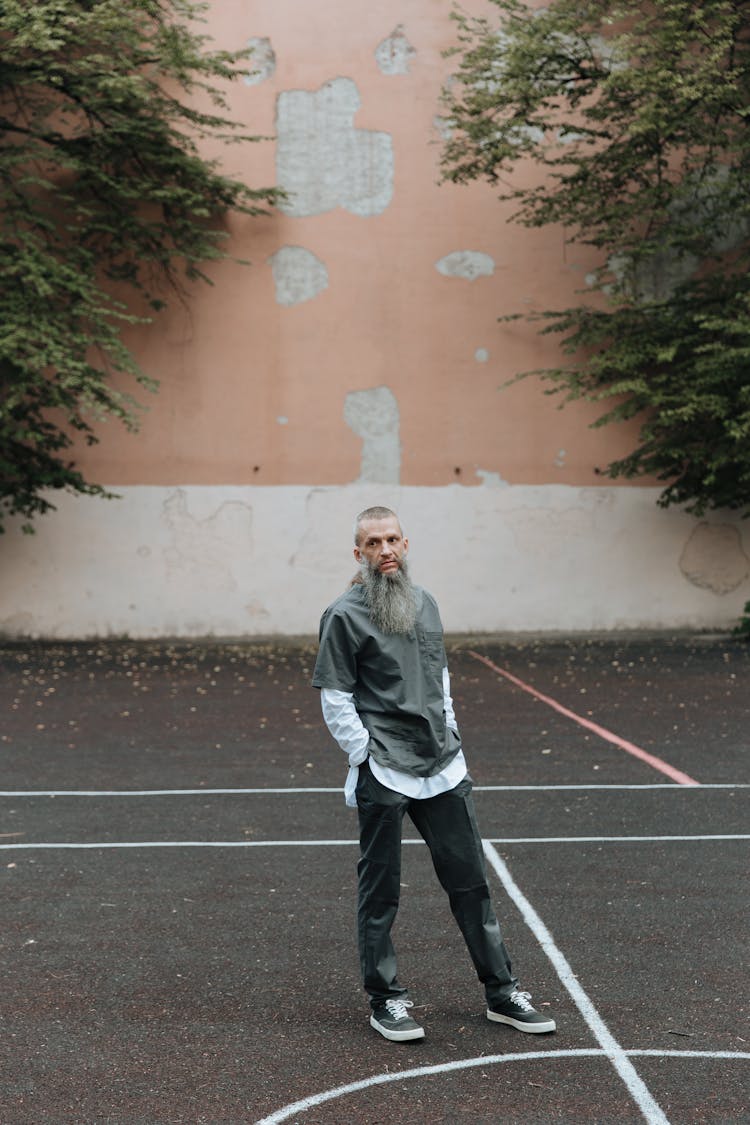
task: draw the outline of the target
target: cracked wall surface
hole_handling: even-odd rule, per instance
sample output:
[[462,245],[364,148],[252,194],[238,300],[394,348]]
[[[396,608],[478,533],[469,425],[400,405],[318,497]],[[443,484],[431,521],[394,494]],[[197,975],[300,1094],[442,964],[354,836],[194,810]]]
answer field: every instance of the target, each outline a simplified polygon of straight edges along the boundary
[[[381,448],[371,464],[376,479],[392,473],[393,481],[362,479],[344,486],[122,488],[119,502],[65,495],[55,498],[59,510],[40,523],[36,537],[16,535],[11,526],[3,544],[5,573],[14,577],[0,586],[0,637],[240,637],[277,634],[315,636],[322,609],[344,590],[352,574],[352,526],[355,513],[372,504],[383,503],[398,511],[409,539],[412,576],[438,598],[445,627],[450,631],[504,632],[726,627],[737,621],[750,592],[747,562],[750,530],[738,517],[735,524],[703,522],[681,513],[664,514],[655,504],[656,489],[513,487],[487,477],[481,487],[410,487],[397,483],[395,454]],[[349,402],[366,442],[395,437],[393,404],[366,394]],[[451,550],[435,549],[435,529],[449,535]]]
[[185,489],[177,489],[166,498],[163,505],[163,524],[168,533],[168,543],[163,553],[168,583],[184,582],[190,587],[200,582],[207,569],[212,575],[212,585],[215,590],[232,591],[237,590],[237,578],[233,572],[234,562],[252,550],[252,506],[236,501],[223,501],[207,515],[196,515],[190,509]]
[[738,528],[733,525],[700,523],[690,534],[679,560],[680,569],[687,580],[698,587],[707,589],[719,595],[725,595],[737,589],[750,575],[750,560],[744,550]]

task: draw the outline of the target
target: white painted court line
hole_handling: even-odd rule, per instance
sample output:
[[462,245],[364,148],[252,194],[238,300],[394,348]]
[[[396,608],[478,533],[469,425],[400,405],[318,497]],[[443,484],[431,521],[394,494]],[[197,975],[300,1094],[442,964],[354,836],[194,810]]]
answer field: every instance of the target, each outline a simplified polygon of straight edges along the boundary
[[[608,1057],[603,1049],[569,1049],[490,1055],[399,1071],[390,1071],[315,1094],[282,1108],[256,1122],[255,1125],[279,1125],[296,1114],[352,1093],[380,1085],[474,1068],[509,1063],[543,1060],[548,1061],[560,1059]],[[651,1056],[656,1057],[680,1057],[718,1059],[750,1059],[750,1052],[723,1052],[663,1050],[628,1050],[623,1053],[629,1057]]]
[[556,945],[550,932],[530,902],[523,893],[493,845],[485,841],[484,850],[488,861],[502,883],[506,892],[515,903],[525,921],[554,967],[562,983],[569,993],[593,1035],[616,1070],[645,1119],[651,1125],[668,1125],[668,1120],[618,1042],[617,1042],[579,982],[566,958]]
[[341,796],[344,787],[331,788],[297,787],[295,788],[211,788],[177,789],[125,790],[18,790],[0,791],[0,797],[22,798],[29,797],[88,797],[93,798],[110,797],[193,796],[228,795],[262,795],[336,794]]
[[[0,844],[0,851],[43,849],[76,850],[158,848],[237,848],[357,846],[359,841],[355,839],[278,839],[257,841],[239,840],[212,840],[112,841],[80,842],[52,841],[6,843]],[[750,841],[750,834],[709,835],[639,836],[523,837],[487,838],[486,843],[503,845],[520,844],[607,843],[738,841]],[[424,841],[416,838],[403,838],[403,845],[423,845]]]
[[468,650],[470,655],[515,685],[595,734],[644,762],[656,770],[670,777],[679,784],[686,786],[699,786],[700,783],[682,771],[677,769],[662,759],[648,752],[588,719],[565,707],[552,698],[542,693],[506,670],[501,668],[488,658],[472,650]]
[[612,843],[635,842],[684,842],[750,840],[750,834],[695,834],[691,835],[644,835],[614,836],[573,836],[551,837],[488,838],[488,842],[495,844],[534,843]]
[[[242,840],[164,841],[32,842],[0,843],[0,851],[29,850],[37,849],[48,850],[106,850],[148,848],[196,849],[205,848],[266,848],[299,847],[358,846],[358,839],[279,839],[255,841]],[[488,838],[486,843],[503,845],[520,844],[611,843],[738,841],[750,841],[750,834],[710,835],[545,837],[522,837]],[[416,838],[404,838],[403,845],[423,845],[424,841]]]
[[750,1060],[750,1052],[716,1051],[710,1051],[670,1049],[630,1049],[625,1052],[629,1057],[655,1057],[659,1058],[670,1057],[681,1057],[694,1058]]
[[562,791],[571,790],[575,791],[600,790],[620,791],[639,790],[652,790],[677,792],[684,794],[707,790],[736,789],[745,789],[750,788],[750,783],[701,783],[697,785],[690,786],[674,783],[663,782],[647,784],[580,784],[540,785],[474,786],[472,791]]
[[[130,790],[0,790],[0,798],[65,797],[123,797],[242,795],[289,795],[330,794],[341,796],[344,787],[235,788],[150,789]],[[650,790],[685,793],[705,790],[750,789],[750,783],[703,783],[691,786],[664,782],[647,784],[569,784],[547,785],[474,785],[473,792],[497,792],[616,791]]]
[[320,1105],[348,1094],[380,1085],[437,1074],[443,1074],[485,1065],[530,1059],[549,1058],[591,1057],[603,1054],[600,1050],[581,1050],[534,1052],[519,1054],[493,1055],[463,1060],[456,1060],[446,1063],[394,1072],[386,1072],[315,1094],[294,1103],[288,1105],[256,1122],[255,1125],[279,1125],[295,1114]]
[[[358,846],[359,840],[333,840],[322,840],[216,841],[131,841],[109,842],[31,842],[12,844],[0,844],[0,850],[31,850],[35,849],[52,850],[106,850],[148,848],[169,848],[178,849],[201,848],[230,848],[337,846]],[[413,840],[404,842],[422,843],[422,841]]]

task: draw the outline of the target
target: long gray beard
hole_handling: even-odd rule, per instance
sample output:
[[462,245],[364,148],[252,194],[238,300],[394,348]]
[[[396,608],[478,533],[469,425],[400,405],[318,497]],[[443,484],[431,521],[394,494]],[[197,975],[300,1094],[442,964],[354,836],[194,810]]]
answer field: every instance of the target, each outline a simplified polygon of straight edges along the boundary
[[360,563],[360,570],[365,599],[371,620],[383,633],[400,634],[407,634],[413,629],[416,621],[416,600],[413,586],[409,577],[406,560],[402,558],[398,571],[393,574],[384,574],[364,560]]

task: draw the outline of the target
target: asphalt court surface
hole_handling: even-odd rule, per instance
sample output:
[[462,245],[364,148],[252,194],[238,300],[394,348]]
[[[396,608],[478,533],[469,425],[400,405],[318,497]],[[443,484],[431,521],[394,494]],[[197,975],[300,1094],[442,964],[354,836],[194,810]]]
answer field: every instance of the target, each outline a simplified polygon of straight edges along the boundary
[[576,1122],[750,1123],[750,1027],[748,1023],[749,647],[727,637],[612,637],[563,640],[448,639],[453,695],[472,777],[498,914],[522,984],[559,1022],[555,1035],[528,1036],[484,1019],[483,997],[424,847],[407,825],[401,908],[395,932],[401,971],[428,1035],[423,1042],[391,1045],[371,1030],[359,982],[355,945],[356,815],[343,805],[344,760],[322,725],[317,694],[309,686],[315,648],[305,641],[226,645],[109,644],[9,645],[0,648],[1,865],[3,888],[0,1122],[225,1123],[336,1125],[407,1121],[417,1125]]

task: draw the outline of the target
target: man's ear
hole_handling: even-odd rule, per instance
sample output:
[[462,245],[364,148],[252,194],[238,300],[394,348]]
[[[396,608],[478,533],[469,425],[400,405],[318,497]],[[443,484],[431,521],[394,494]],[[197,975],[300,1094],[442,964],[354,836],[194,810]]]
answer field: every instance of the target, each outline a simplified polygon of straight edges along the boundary
[[353,550],[354,557],[357,562],[362,562],[362,557],[361,552],[358,546],[355,546]]

